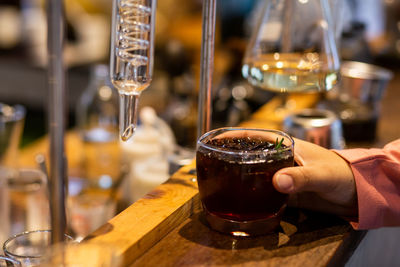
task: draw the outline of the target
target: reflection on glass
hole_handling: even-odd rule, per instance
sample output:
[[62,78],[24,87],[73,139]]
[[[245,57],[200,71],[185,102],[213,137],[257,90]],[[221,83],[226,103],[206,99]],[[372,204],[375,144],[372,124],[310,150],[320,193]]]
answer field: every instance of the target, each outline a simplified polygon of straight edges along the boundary
[[[44,260],[44,255],[50,250],[51,244],[51,230],[35,230],[37,231],[24,232],[16,235],[8,239],[3,245],[3,250],[5,255],[15,260],[17,260],[21,263],[23,267],[37,266],[41,266]],[[65,236],[66,242],[73,242],[72,238],[66,235]]]
[[2,256],[0,254],[0,267],[21,267],[21,263],[18,261],[8,257]]
[[331,20],[329,6],[326,0],[275,0],[265,2],[261,16],[246,51],[242,71],[243,75],[250,83],[263,89],[281,93],[290,92],[307,92],[326,91],[331,89],[337,81],[337,73],[339,69],[339,60]]

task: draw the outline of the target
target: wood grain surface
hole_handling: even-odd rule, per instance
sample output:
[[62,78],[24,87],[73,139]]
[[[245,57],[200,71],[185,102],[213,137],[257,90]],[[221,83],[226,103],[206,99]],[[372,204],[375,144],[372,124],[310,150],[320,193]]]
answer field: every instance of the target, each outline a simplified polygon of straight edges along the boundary
[[175,229],[134,263],[131,267],[148,266],[246,266],[326,266],[339,246],[351,231],[351,227],[345,222],[336,217],[307,211],[289,210],[285,214],[280,228],[275,232],[265,236],[249,238],[238,238],[218,233],[209,229],[204,221],[203,213],[197,213],[182,223],[179,227]]
[[184,221],[200,210],[200,204],[198,196],[197,182],[193,173],[194,165],[192,164],[182,168],[177,172],[166,182],[147,194],[144,198],[139,200],[112,219],[106,224],[86,238],[86,242],[102,243],[113,244],[117,250],[117,254],[121,255],[125,264],[131,263],[158,242],[171,231],[177,227]]

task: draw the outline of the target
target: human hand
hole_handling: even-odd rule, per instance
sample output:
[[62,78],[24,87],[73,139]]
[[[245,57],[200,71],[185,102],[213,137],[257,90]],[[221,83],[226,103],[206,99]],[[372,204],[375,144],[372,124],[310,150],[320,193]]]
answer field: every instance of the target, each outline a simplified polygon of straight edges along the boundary
[[356,188],[353,174],[350,165],[339,155],[332,151],[311,143],[297,139],[295,139],[295,160],[298,166],[281,169],[273,176],[273,185],[279,192],[291,194],[289,200],[289,205],[313,210],[333,213],[341,216],[354,217],[358,215]]

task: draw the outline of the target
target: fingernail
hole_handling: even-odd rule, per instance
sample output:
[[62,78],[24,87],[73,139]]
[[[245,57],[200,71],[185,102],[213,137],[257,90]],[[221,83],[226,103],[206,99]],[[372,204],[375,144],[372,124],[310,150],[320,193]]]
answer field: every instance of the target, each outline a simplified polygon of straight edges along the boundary
[[276,182],[278,186],[281,190],[286,192],[290,192],[293,190],[294,186],[292,177],[286,174],[281,174],[276,178]]

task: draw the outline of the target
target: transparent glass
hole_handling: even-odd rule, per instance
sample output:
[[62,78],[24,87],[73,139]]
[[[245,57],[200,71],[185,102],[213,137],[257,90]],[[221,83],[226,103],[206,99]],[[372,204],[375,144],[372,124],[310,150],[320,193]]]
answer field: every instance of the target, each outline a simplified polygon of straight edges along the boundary
[[344,12],[346,7],[347,9],[346,3],[342,0],[329,0],[330,10],[331,10],[333,27],[334,35],[336,43],[336,45],[338,49],[339,50],[342,32],[345,25],[346,21],[344,18]]
[[[23,267],[40,266],[44,260],[44,256],[48,253],[51,247],[51,230],[38,230],[34,231],[24,232],[13,236],[3,243],[3,248],[4,254],[8,257],[17,260],[21,263]],[[69,236],[65,234],[65,242],[73,242],[73,239]]]
[[121,168],[121,160],[119,147],[118,116],[118,93],[111,83],[109,75],[109,67],[106,65],[94,65],[91,70],[91,78],[89,84],[82,94],[79,100],[76,111],[76,115],[78,126],[83,148],[80,163],[81,176],[89,180],[92,185],[97,187],[98,184],[105,180],[109,180],[109,187],[117,182],[120,176]]
[[0,267],[21,267],[21,263],[18,261],[8,257],[2,256],[0,254]]
[[242,128],[220,128],[209,132],[200,137],[197,143],[196,163],[197,177],[201,202],[206,215],[206,219],[211,228],[218,231],[236,236],[249,236],[265,234],[274,230],[279,224],[287,203],[288,195],[276,191],[272,183],[272,178],[275,172],[282,168],[293,166],[294,162],[293,152],[294,142],[290,136],[280,131]]
[[117,189],[122,181],[122,175],[114,184],[109,177],[105,175],[94,183],[92,181],[85,178],[71,177],[69,179],[69,194],[67,198],[67,219],[68,225],[74,238],[79,241],[87,236],[110,219],[115,216],[117,209]]
[[50,225],[49,200],[48,197],[48,184],[45,174],[39,170],[26,168],[13,170],[15,169],[0,168],[0,220],[2,224],[0,228],[0,241],[1,243],[11,236],[24,231],[29,231],[39,229],[48,229]]
[[109,68],[107,65],[98,64],[91,66],[89,83],[87,87],[82,93],[76,107],[76,118],[82,140],[90,142],[108,142],[114,140],[118,140],[118,93],[113,87],[110,81]]
[[23,106],[19,105],[11,106],[0,102],[0,166],[5,166],[13,168],[17,167],[17,163],[18,151],[24,125],[26,110]]
[[153,71],[154,43],[154,30],[155,18],[156,0],[113,0],[113,11],[111,37],[110,70],[111,81],[118,90],[120,97],[120,136],[123,141],[128,140],[133,134],[135,130],[137,121],[137,112],[140,93],[148,87],[152,79]]
[[340,63],[336,45],[329,4],[326,0],[266,0],[256,27],[247,48],[243,62],[242,74],[251,84],[267,90],[279,93],[304,92],[323,92],[331,89],[337,81]]

